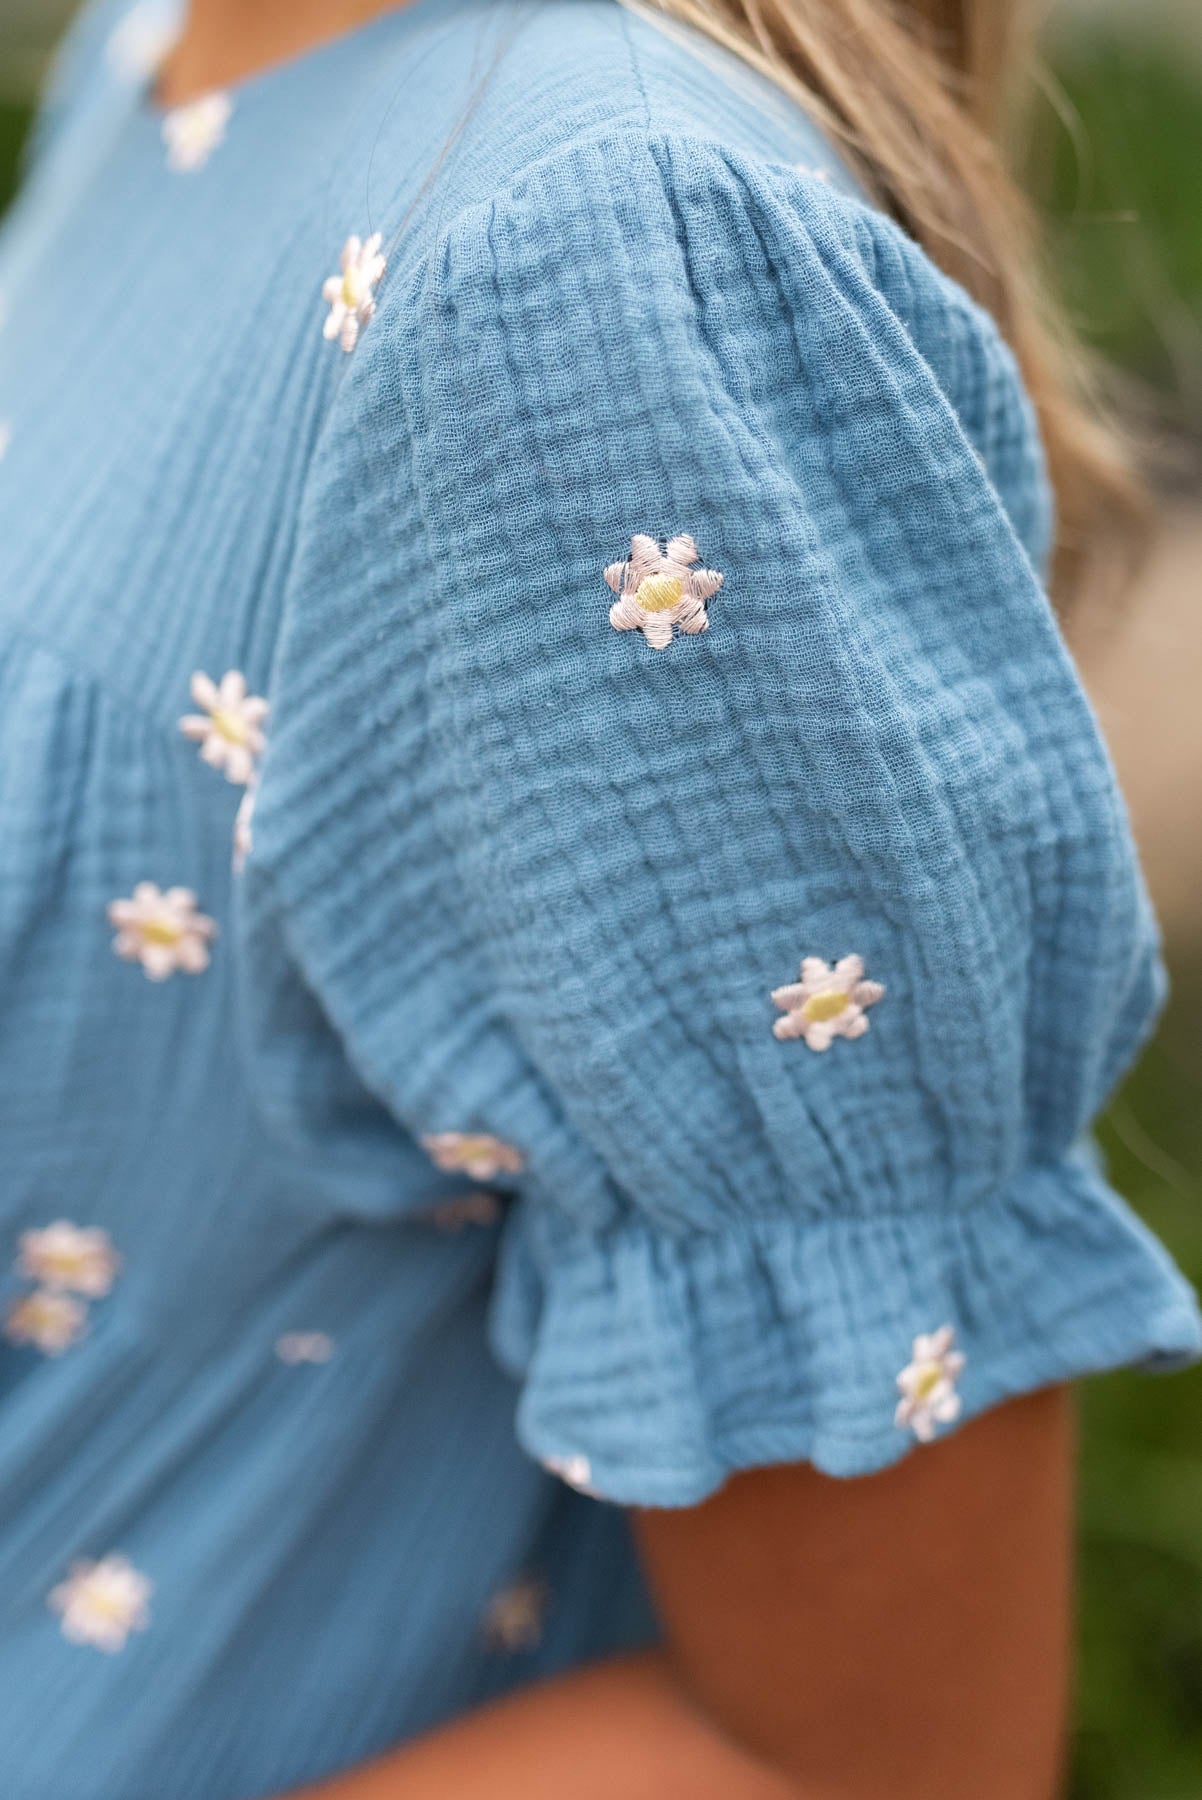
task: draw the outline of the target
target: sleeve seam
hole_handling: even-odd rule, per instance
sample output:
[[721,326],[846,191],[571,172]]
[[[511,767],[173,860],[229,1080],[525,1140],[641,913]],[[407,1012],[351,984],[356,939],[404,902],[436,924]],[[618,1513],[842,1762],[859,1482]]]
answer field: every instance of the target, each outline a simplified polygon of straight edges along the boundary
[[[530,160],[490,194],[466,203],[443,222],[433,242],[428,244],[413,262],[436,262],[448,237],[468,226],[474,215],[484,218],[518,198],[524,186],[549,170],[571,162],[580,152],[611,145],[644,151],[655,167],[658,180],[664,179],[656,152],[668,147],[698,152],[721,163],[739,183],[745,186],[749,172],[767,175],[794,173],[788,161],[766,158],[761,161],[710,138],[679,130],[606,122],[579,134]],[[845,210],[850,220],[864,215],[878,227],[899,230],[884,214],[849,195],[833,193],[799,181],[798,188],[810,204],[796,208],[799,225],[809,231],[809,220],[824,211],[836,216]],[[846,234],[846,247],[858,255],[850,228]]]

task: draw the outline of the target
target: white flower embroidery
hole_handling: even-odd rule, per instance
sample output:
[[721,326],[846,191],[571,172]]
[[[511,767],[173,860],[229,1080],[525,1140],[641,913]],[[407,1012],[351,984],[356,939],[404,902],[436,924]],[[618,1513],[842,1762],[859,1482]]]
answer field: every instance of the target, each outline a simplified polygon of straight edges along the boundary
[[324,1332],[310,1331],[285,1333],[277,1339],[275,1347],[276,1355],[281,1362],[294,1366],[305,1364],[323,1364],[331,1360],[334,1353],[334,1343],[332,1338]]
[[179,886],[163,892],[153,883],[143,882],[136,886],[132,897],[110,903],[107,916],[118,931],[112,948],[124,960],[139,961],[148,977],[160,982],[179,970],[195,974],[207,969],[210,959],[209,942],[218,934],[215,921],[198,912],[195,893]]
[[494,1596],[485,1610],[482,1622],[485,1640],[491,1649],[508,1654],[528,1652],[537,1648],[541,1640],[549,1601],[548,1591],[544,1583],[532,1577],[522,1577]]
[[487,1182],[502,1172],[516,1174],[524,1168],[524,1159],[518,1150],[492,1135],[480,1133],[445,1132],[421,1137],[422,1147],[440,1169],[464,1173],[478,1181]]
[[156,0],[145,0],[126,13],[108,38],[106,53],[109,65],[122,80],[132,84],[148,81],[157,71],[178,36],[178,28]]
[[12,430],[10,424],[6,421],[0,420],[0,462],[4,459],[11,445],[12,439]]
[[903,1397],[896,1407],[895,1424],[900,1429],[910,1428],[921,1442],[931,1442],[939,1425],[953,1422],[960,1414],[962,1404],[954,1385],[965,1363],[965,1356],[952,1348],[955,1336],[954,1327],[946,1325],[928,1335],[919,1335],[913,1341],[911,1362],[898,1374],[897,1385]]
[[454,1197],[438,1203],[429,1210],[428,1217],[437,1228],[449,1232],[458,1232],[468,1226],[486,1227],[495,1224],[501,1215],[501,1204],[497,1196],[484,1190]]
[[663,552],[656,539],[644,534],[633,535],[629,560],[615,563],[604,569],[604,580],[620,597],[610,609],[610,621],[616,630],[642,629],[647,643],[656,648],[665,648],[672,642],[674,627],[690,635],[708,630],[707,603],[722,585],[724,577],[716,571],[692,568],[700,557],[694,540],[685,533],[672,538]]
[[226,93],[216,92],[204,95],[167,113],[162,121],[162,136],[166,146],[168,167],[175,172],[191,172],[201,169],[223,141],[233,109],[231,99]]
[[66,1580],[53,1589],[48,1599],[52,1609],[61,1615],[63,1635],[73,1643],[89,1646],[111,1654],[123,1650],[130,1634],[148,1628],[152,1583],[123,1556],[112,1553],[97,1561],[79,1561],[73,1564]]
[[74,1344],[86,1332],[88,1308],[79,1300],[61,1291],[39,1289],[13,1302],[5,1317],[4,1334],[13,1344],[33,1346],[47,1356],[57,1356]]
[[770,997],[785,1016],[775,1021],[772,1029],[779,1040],[802,1038],[811,1050],[825,1051],[836,1037],[857,1038],[870,1028],[864,1011],[881,999],[885,991],[880,983],[864,980],[864,962],[858,955],[848,955],[830,967],[819,957],[806,957],[801,964],[801,982],[775,989]]
[[232,867],[234,875],[241,875],[253,849],[253,821],[256,804],[257,788],[257,777],[252,774],[238,808],[234,821]]
[[248,784],[253,777],[256,759],[266,745],[262,727],[269,712],[268,702],[262,697],[248,694],[246,679],[239,670],[231,670],[224,675],[218,685],[204,672],[196,672],[191,679],[191,695],[203,712],[183,716],[179,722],[180,731],[188,739],[201,742],[200,758],[213,769],[224,770],[227,780],[235,784]]
[[374,232],[365,242],[356,235],[348,237],[341,256],[341,274],[329,277],[323,285],[323,298],[331,309],[323,330],[326,340],[338,339],[345,353],[353,351],[358,341],[361,327],[370,321],[376,311],[375,291],[387,268],[387,260],[381,253],[382,234]]
[[81,1228],[67,1221],[56,1221],[43,1228],[22,1233],[19,1240],[18,1273],[46,1289],[76,1293],[91,1298],[103,1297],[110,1292],[120,1261],[107,1232],[98,1228]]
[[592,1476],[591,1465],[588,1459],[580,1454],[561,1458],[544,1458],[544,1467],[568,1485],[581,1492],[595,1497],[595,1491],[591,1485]]

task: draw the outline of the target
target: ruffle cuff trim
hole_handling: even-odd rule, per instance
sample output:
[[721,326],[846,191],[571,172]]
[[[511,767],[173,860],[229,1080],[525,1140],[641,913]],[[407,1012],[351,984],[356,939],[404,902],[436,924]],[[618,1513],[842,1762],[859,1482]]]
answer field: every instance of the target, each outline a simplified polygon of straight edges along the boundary
[[961,1419],[1020,1393],[1122,1365],[1171,1370],[1202,1353],[1202,1327],[1195,1295],[1159,1243],[1113,1194],[1086,1154],[1055,1166],[1029,1168],[1004,1198],[968,1213],[743,1222],[721,1233],[674,1238],[635,1218],[604,1235],[563,1238],[563,1222],[525,1208],[510,1222],[493,1310],[492,1339],[500,1362],[523,1381],[517,1431],[527,1450],[575,1484],[616,1503],[657,1506],[697,1504],[738,1468],[801,1461],[846,1478],[896,1462],[916,1441],[914,1430],[897,1424],[898,1376],[914,1362],[917,1340],[952,1326],[964,1363],[954,1374]]

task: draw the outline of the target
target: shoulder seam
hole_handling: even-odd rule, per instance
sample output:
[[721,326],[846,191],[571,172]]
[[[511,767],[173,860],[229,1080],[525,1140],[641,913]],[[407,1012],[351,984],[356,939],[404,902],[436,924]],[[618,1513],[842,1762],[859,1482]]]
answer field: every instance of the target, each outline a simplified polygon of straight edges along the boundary
[[630,59],[632,73],[643,107],[645,128],[650,134],[651,126],[651,108],[641,63],[630,27],[629,15],[619,0],[621,29]]
[[667,147],[696,151],[723,164],[736,179],[744,180],[749,172],[759,172],[767,176],[782,174],[795,178],[818,210],[834,213],[846,207],[849,215],[896,230],[887,215],[848,194],[832,192],[826,185],[806,181],[791,162],[774,159],[757,159],[714,140],[688,132],[634,124],[604,122],[531,159],[489,195],[467,202],[441,223],[435,243],[422,253],[423,258],[436,252],[445,239],[474,215],[487,218],[494,210],[520,196],[523,185],[559,164],[569,163],[577,153],[610,143],[643,149],[655,164],[662,180],[656,150]]

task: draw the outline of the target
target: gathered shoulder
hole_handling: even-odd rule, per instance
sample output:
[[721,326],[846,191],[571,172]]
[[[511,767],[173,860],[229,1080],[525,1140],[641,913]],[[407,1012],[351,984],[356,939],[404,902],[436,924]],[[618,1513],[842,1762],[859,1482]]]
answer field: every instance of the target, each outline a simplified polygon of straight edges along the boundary
[[1038,424],[1014,357],[992,318],[893,221],[848,188],[765,152],[648,118],[631,116],[586,126],[545,146],[506,181],[458,209],[442,208],[437,232],[423,232],[381,295],[380,317],[359,374],[374,409],[372,366],[387,383],[398,366],[410,369],[409,392],[440,405],[445,335],[467,328],[471,345],[530,383],[532,396],[554,394],[563,356],[595,364],[594,404],[620,404],[620,385],[638,372],[644,396],[678,369],[682,383],[706,381],[711,407],[774,417],[781,430],[833,431],[849,423],[848,399],[865,380],[879,393],[886,378],[918,441],[948,440],[948,457],[970,454],[986,469],[1004,511],[1037,572],[1045,568],[1054,524]]

